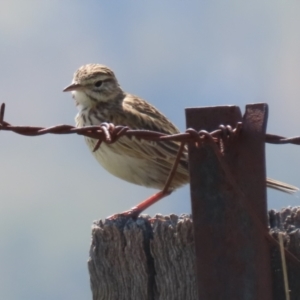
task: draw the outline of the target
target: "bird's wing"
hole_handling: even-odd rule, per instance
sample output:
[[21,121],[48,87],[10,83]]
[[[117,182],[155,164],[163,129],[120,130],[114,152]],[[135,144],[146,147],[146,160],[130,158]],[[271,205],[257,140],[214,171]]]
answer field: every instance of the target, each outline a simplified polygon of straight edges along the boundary
[[[113,117],[113,123],[116,125],[122,125],[127,126],[131,129],[142,130],[147,130],[165,133],[166,134],[176,134],[180,132],[167,118],[154,107],[145,101],[132,95],[127,95],[124,99],[122,105],[122,111],[116,111]],[[122,137],[118,142],[118,147],[122,146],[122,152],[129,156],[144,158],[155,161],[156,163],[163,164],[167,161],[171,164],[174,162],[180,143],[175,141],[150,141],[138,139],[134,137],[130,138],[126,137]],[[185,149],[182,158],[180,162],[180,166],[183,167],[186,173],[187,167],[187,150]]]

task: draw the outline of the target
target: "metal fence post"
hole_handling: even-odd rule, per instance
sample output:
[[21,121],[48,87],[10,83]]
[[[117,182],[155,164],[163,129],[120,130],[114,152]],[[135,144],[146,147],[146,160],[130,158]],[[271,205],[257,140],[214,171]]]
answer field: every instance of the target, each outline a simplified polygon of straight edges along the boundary
[[[193,143],[189,143],[189,161],[191,182],[190,183],[196,254],[196,259],[199,299],[204,300],[230,299],[245,300],[272,300],[270,255],[268,243],[255,223],[257,220],[267,227],[266,180],[264,143],[268,108],[266,104],[247,105],[244,117],[242,117],[239,107],[234,106],[195,108],[186,108],[186,122],[188,128],[211,131],[217,129],[221,124],[235,127],[238,121],[243,123],[242,131],[234,141],[226,145],[222,160],[228,166],[231,175],[241,193],[238,193],[222,167],[219,160],[209,144],[204,144],[198,148]],[[257,218],[253,220],[253,213]],[[244,201],[248,201],[247,206]]]

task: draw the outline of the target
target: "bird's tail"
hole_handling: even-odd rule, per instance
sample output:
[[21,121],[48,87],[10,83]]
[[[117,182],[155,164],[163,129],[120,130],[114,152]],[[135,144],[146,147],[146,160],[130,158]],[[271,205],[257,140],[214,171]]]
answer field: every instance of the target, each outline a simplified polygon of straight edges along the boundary
[[271,188],[284,192],[291,194],[293,194],[299,191],[299,188],[297,187],[283,182],[269,178],[266,179],[267,187]]

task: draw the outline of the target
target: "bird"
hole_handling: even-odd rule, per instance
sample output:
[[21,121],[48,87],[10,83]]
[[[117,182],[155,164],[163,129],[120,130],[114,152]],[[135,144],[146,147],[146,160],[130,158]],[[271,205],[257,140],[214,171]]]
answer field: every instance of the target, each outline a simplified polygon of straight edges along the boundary
[[[87,64],[80,67],[74,74],[71,84],[64,88],[63,92],[71,92],[78,111],[75,121],[78,128],[109,123],[125,126],[135,130],[149,130],[170,135],[180,133],[177,127],[160,111],[142,98],[126,92],[122,89],[114,73],[109,67],[99,64]],[[117,177],[134,184],[160,190],[160,191],[123,214],[136,218],[141,212],[157,201],[184,185],[189,184],[188,157],[187,147],[184,148],[175,173],[168,190],[164,190],[165,183],[176,158],[180,145],[179,141],[152,141],[140,139],[133,137],[123,136],[115,142],[110,144],[104,143],[94,152],[98,140],[90,137],[85,137],[85,141],[96,159],[106,170]],[[289,193],[295,193],[299,188],[267,177],[266,183],[268,187]]]

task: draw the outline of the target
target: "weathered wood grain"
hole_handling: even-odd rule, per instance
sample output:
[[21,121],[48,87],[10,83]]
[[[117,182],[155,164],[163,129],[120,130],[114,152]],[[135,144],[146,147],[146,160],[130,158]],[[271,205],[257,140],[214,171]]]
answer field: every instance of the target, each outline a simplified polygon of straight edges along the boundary
[[[157,215],[153,218],[143,215],[135,221],[122,218],[112,221],[99,221],[94,223],[92,229],[92,239],[89,259],[88,263],[93,300],[137,300],[197,300],[194,242],[191,216],[187,215],[178,216],[174,215],[167,216]],[[270,232],[276,239],[279,231],[285,232],[285,246],[300,259],[300,207],[282,209],[279,213],[273,210],[269,212]],[[270,254],[272,260],[273,290],[274,300],[284,300],[283,280],[280,254],[277,247],[272,246]],[[300,269],[287,260],[291,300],[300,300]]]

